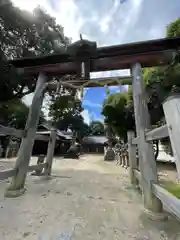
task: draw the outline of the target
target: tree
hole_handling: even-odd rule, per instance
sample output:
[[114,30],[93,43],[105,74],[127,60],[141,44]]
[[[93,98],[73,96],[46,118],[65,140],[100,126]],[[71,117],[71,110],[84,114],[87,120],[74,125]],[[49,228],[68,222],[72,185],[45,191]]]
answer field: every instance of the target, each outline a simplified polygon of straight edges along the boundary
[[[167,96],[172,93],[175,92],[180,92],[180,81],[179,83],[180,75],[180,66],[179,59],[180,61],[179,53],[177,53],[176,57],[172,64],[168,66],[145,69],[143,72],[144,79],[146,84],[146,90],[148,94],[149,99],[148,100],[148,105],[150,112],[151,119],[153,124],[161,124],[163,121],[164,116],[162,107],[162,103]],[[180,36],[180,18],[178,18],[167,26],[167,30],[166,35],[168,37],[175,37]]]
[[166,36],[169,37],[175,37],[180,36],[180,18],[178,18],[171,23],[167,25],[166,32]]
[[[8,102],[0,104],[0,111],[3,112],[3,118],[0,119],[0,124],[4,125],[5,126],[10,126],[19,129],[24,129],[28,115],[29,111],[29,107],[19,99],[15,99],[17,100],[12,100]],[[40,115],[40,119],[39,122],[41,123],[45,121],[44,113],[41,111]]]
[[67,131],[67,129],[71,129],[74,133],[78,134],[78,137],[81,138],[84,136],[89,134],[89,126],[85,123],[83,118],[81,114],[83,110],[82,103],[79,99],[76,98],[75,94],[70,94],[70,92],[67,92],[55,98],[56,99],[51,98],[49,105],[49,117],[51,117],[53,123],[58,129],[62,130]]
[[70,43],[70,39],[64,36],[63,28],[57,24],[54,18],[53,18],[39,7],[35,9],[33,15],[26,11],[23,11],[13,6],[11,2],[8,0],[6,1],[8,2],[0,7],[0,22],[1,20],[0,29],[0,59],[1,81],[1,86],[0,91],[1,101],[13,99],[15,97],[21,98],[26,95],[34,91],[35,85],[35,81],[25,81],[23,77],[18,75],[15,69],[7,64],[7,60],[10,59],[25,57],[32,57],[36,56],[49,54],[57,52],[62,51],[62,47]]
[[[178,51],[173,62],[170,66],[166,67],[161,67],[148,69],[146,75],[144,75],[147,86],[146,87],[149,99],[148,102],[148,106],[150,113],[152,124],[156,125],[156,126],[165,124],[165,120],[162,105],[163,100],[168,97],[168,95],[174,92],[180,92],[180,81],[179,83],[180,75],[180,54]],[[180,36],[180,18],[178,18],[167,26],[166,36],[169,37],[175,37]],[[163,145],[164,149],[168,154],[172,154],[172,150],[171,145],[169,138],[165,138],[167,139],[162,139],[161,142]]]
[[[35,78],[29,79],[24,79],[23,75],[20,76],[15,68],[8,63],[9,59],[28,57],[32,57],[54,53],[61,51],[71,40],[64,36],[63,27],[57,24],[54,18],[53,18],[39,7],[35,9],[33,14],[26,11],[21,10],[13,5],[10,0],[6,0],[6,4],[0,6],[0,66],[1,78],[0,91],[1,113],[1,122],[12,124],[11,114],[11,110],[13,113],[15,104],[13,104],[13,101],[19,105],[23,115],[25,120],[26,113],[28,111],[26,106],[22,105],[19,99],[22,99],[26,95],[33,92],[35,88],[36,80]],[[18,119],[23,119],[19,114]],[[25,123],[25,122],[20,124],[20,128]],[[10,114],[8,117],[7,114]]]
[[68,92],[65,94],[57,96],[55,99],[52,98],[49,105],[49,115],[52,119],[53,122],[57,125],[59,129],[66,130],[68,129],[72,121],[72,117],[76,117],[81,115],[81,113],[83,110],[81,101],[78,99],[73,95],[69,94],[69,92]]
[[[0,125],[7,126],[12,127],[18,129],[24,129],[28,115],[29,111],[29,107],[19,99],[15,99],[17,100],[12,100],[4,103],[4,102],[0,104],[0,112],[2,113],[3,111],[3,115],[1,114]],[[9,140],[12,138],[10,136],[6,136],[5,138],[1,140],[1,144],[3,148],[3,157],[5,157],[6,150],[9,144]],[[44,114],[41,110],[41,112],[39,122],[40,123],[44,122],[45,121]]]
[[90,122],[89,129],[90,127],[90,134],[96,136],[104,135],[104,124],[100,121],[96,121],[98,120]]
[[126,140],[127,136],[127,131],[130,130],[134,129],[134,118],[132,110],[131,99],[131,95],[130,90],[128,93],[120,92],[109,95],[104,101],[102,110],[102,114],[104,115],[106,123],[110,124],[116,134],[123,139]]

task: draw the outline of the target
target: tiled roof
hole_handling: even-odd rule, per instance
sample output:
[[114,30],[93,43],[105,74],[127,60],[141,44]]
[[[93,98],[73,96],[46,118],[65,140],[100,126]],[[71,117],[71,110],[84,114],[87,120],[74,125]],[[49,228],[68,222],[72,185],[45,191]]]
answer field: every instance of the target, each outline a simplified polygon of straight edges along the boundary
[[108,140],[106,136],[88,136],[83,138],[83,143],[88,144],[103,144],[107,142]]

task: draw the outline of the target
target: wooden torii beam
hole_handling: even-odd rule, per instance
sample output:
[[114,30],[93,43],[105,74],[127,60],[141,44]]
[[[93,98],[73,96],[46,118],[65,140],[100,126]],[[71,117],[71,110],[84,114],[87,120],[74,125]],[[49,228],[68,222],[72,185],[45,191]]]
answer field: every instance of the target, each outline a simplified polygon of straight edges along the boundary
[[[129,64],[132,62],[131,58],[135,59],[136,58],[143,61],[141,63],[142,66],[144,61],[144,63],[149,65],[151,62],[153,65],[153,60],[158,60],[158,58],[165,61],[166,59],[166,51],[177,50],[180,45],[180,37],[175,37],[171,38],[166,38],[147,41],[138,42],[104,47],[97,48],[97,53],[95,57],[91,57],[92,62],[91,71],[100,71],[96,68],[98,68],[99,64],[105,64],[104,66],[102,71],[106,71],[113,70],[112,67],[106,64],[108,61],[112,60],[114,66],[113,68],[120,69],[119,63],[126,60],[126,65],[128,65],[127,59],[130,61]],[[48,65],[56,67],[55,63],[56,64],[63,64],[67,63],[70,64],[69,71],[73,70],[71,63],[73,63],[75,59],[71,54],[71,52],[67,50],[62,50],[59,53],[50,55],[30,58],[25,58],[10,60],[9,63],[13,65],[17,68],[29,69],[34,70],[30,67],[38,67],[43,66],[45,70]],[[56,65],[61,67],[60,72],[64,73],[62,68],[68,65]],[[115,67],[115,61],[118,57],[118,62]],[[152,56],[150,60],[149,58],[150,54]],[[71,72],[67,72],[67,74],[71,74]],[[103,62],[102,59],[106,59]],[[95,61],[99,59],[101,61]],[[154,63],[156,66],[156,61]]]
[[[97,53],[90,57],[90,72],[107,71],[123,69],[130,69],[134,63],[139,62],[142,67],[148,67],[164,65],[168,64],[172,61],[173,57],[175,51],[179,49],[180,43],[180,37],[176,37],[174,38],[169,38],[133,43],[118,45],[97,48]],[[62,50],[60,53],[51,55],[32,58],[26,58],[11,60],[8,62],[21,71],[25,76],[30,76],[37,75],[41,72],[47,73],[45,75],[57,76],[72,75],[76,74],[77,70],[77,65],[76,58],[72,55],[70,50]]]

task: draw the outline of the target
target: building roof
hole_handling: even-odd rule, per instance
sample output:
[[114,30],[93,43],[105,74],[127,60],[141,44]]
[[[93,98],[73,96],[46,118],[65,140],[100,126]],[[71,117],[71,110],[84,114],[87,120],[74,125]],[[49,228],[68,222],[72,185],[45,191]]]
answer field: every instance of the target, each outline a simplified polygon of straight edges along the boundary
[[57,134],[61,137],[65,138],[67,140],[72,140],[72,133],[67,132],[63,131],[57,130]]
[[[50,135],[50,132],[51,126],[45,123],[41,124],[38,126],[38,128],[37,133],[39,134],[46,135]],[[68,132],[57,130],[56,131],[57,136],[66,140],[72,140],[72,133],[70,132]]]
[[44,131],[50,130],[51,128],[52,127],[48,124],[46,123],[42,123],[38,125],[37,130]]
[[88,136],[83,138],[83,143],[86,144],[105,144],[108,140],[106,136]]

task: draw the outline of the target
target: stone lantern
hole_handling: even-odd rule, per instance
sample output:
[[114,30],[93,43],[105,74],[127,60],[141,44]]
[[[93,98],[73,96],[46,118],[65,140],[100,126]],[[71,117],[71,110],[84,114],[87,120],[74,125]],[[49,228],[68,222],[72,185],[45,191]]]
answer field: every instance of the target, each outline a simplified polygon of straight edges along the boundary
[[106,161],[111,161],[115,160],[115,152],[112,146],[113,146],[113,136],[111,126],[109,124],[105,124],[105,134],[108,140],[108,145],[106,150],[105,148],[104,159]]

